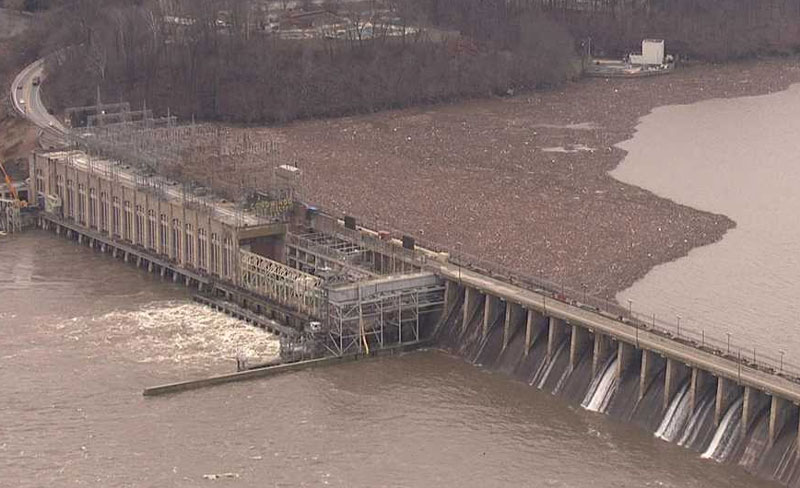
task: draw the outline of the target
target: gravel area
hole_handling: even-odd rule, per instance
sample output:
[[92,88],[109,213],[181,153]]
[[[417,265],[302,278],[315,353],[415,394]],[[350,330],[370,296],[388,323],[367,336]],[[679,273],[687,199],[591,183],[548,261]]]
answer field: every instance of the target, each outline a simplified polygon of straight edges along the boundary
[[590,294],[611,298],[657,265],[684,256],[693,248],[717,241],[736,224],[726,217],[688,208],[607,176],[626,154],[613,145],[631,137],[639,118],[657,106],[689,103],[710,98],[761,94],[786,88],[789,84],[800,81],[800,65],[797,59],[769,59],[722,65],[695,65],[662,77],[626,80],[585,79],[557,90],[534,92],[508,98],[469,101],[451,105],[409,109],[336,119],[307,121],[276,128],[245,129],[254,134],[280,142],[284,160],[292,160],[303,170],[306,199],[325,208],[358,216],[366,225],[402,229],[423,238],[531,274],[540,275],[578,290],[585,286]]

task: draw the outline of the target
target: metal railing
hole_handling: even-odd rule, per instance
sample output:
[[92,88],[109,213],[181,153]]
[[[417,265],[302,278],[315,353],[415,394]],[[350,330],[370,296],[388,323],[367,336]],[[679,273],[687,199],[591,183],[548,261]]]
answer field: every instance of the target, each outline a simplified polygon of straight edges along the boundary
[[[729,334],[724,339],[694,328],[690,328],[658,319],[655,315],[634,311],[618,303],[589,295],[586,289],[576,290],[548,279],[509,268],[500,264],[459,251],[452,248],[382,224],[379,230],[387,230],[394,237],[406,235],[414,238],[417,246],[427,250],[447,254],[449,263],[546,296],[552,299],[600,314],[626,324],[636,330],[644,330],[736,363],[741,367],[779,376],[800,385],[800,365],[787,361],[783,352],[761,351],[751,345],[747,346],[731,342]],[[403,256],[424,265],[428,262],[428,255],[423,251],[406,249],[393,244],[395,248],[402,249]],[[346,229],[334,218],[339,233],[350,234],[356,239],[363,239],[363,233],[357,230]],[[317,207],[329,216],[337,214]]]

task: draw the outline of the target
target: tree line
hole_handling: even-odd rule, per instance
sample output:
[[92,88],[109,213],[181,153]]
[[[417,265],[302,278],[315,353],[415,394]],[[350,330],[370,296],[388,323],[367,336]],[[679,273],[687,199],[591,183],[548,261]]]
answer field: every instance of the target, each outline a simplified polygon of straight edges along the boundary
[[[183,118],[248,122],[281,122],[300,118],[339,115],[450,100],[560,83],[576,72],[573,40],[566,30],[538,11],[526,9],[505,17],[496,14],[501,9],[488,9],[498,24],[493,34],[485,32],[475,36],[460,36],[444,30],[457,26],[400,29],[401,35],[374,27],[369,34],[358,32],[367,23],[358,21],[344,37],[288,40],[253,29],[252,6],[245,1],[193,0],[181,3],[179,9],[165,9],[162,2],[107,2],[104,9],[75,10],[76,37],[74,47],[53,58],[49,66],[48,95],[56,108],[93,102],[98,86],[105,101],[127,100],[139,107],[145,103],[163,113],[168,109]],[[398,13],[413,7],[412,1],[402,5],[394,3]],[[360,13],[339,12],[357,19]],[[223,24],[218,13],[226,12]],[[164,18],[181,19],[163,22]]]
[[[48,102],[56,108],[93,103],[99,90],[104,101],[129,101],[136,107],[146,104],[163,115],[167,110],[184,118],[245,122],[283,122],[300,118],[340,115],[495,94],[558,84],[576,74],[581,49],[590,39],[595,54],[617,56],[638,49],[642,38],[665,38],[669,52],[707,60],[724,60],[764,53],[794,53],[800,45],[800,0],[379,0],[357,4],[327,0],[324,8],[355,20],[358,27],[342,37],[290,40],[267,34],[256,18],[263,2],[248,0],[58,0],[65,5],[56,9],[57,25],[47,34],[45,45],[53,49],[71,45],[49,61]],[[386,9],[409,29],[406,35],[392,35],[387,31],[363,32],[366,6]]]

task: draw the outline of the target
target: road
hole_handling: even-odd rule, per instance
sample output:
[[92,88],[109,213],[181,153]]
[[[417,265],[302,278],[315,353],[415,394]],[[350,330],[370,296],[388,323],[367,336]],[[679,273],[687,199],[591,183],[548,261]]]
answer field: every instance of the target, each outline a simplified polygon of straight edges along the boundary
[[747,365],[683,343],[645,329],[638,329],[632,325],[571,304],[559,301],[536,292],[524,289],[450,263],[433,263],[429,262],[434,272],[450,280],[482,291],[520,305],[566,321],[572,324],[580,325],[618,339],[629,344],[638,344],[640,348],[650,350],[664,356],[732,380],[737,383],[779,396],[800,405],[800,385],[781,376],[756,369]]
[[35,86],[34,81],[37,77],[42,81],[44,80],[44,59],[39,59],[24,68],[14,79],[10,92],[14,108],[42,130],[42,138],[43,146],[48,147],[66,142],[68,131],[59,120],[48,112],[41,99],[41,84]]
[[[45,148],[53,148],[67,143],[69,131],[56,117],[48,112],[41,99],[41,83],[34,86],[34,79],[38,77],[44,83],[44,60],[40,59],[24,68],[15,78],[11,90],[12,101],[15,109],[42,130],[40,141]],[[202,204],[213,210],[215,214],[234,225],[257,225],[265,222],[253,215],[238,210],[230,203],[224,203],[212,197],[193,197],[194,202]],[[132,169],[124,165],[103,161],[91,160],[92,167],[114,175],[135,188],[143,178]],[[158,176],[149,177],[150,181],[162,188],[167,199],[178,201],[184,200],[183,186]],[[75,164],[89,168],[89,158],[77,156],[73,160]]]

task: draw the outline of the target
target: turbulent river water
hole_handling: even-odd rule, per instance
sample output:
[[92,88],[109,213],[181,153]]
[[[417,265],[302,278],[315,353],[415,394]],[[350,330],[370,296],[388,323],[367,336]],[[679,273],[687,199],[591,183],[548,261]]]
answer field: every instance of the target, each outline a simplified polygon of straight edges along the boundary
[[[433,351],[294,374],[147,400],[140,395],[143,387],[189,377],[232,371],[237,353],[264,360],[277,352],[274,337],[191,302],[185,289],[55,236],[37,231],[0,241],[0,486],[197,486],[203,483],[233,483],[237,486],[382,486],[725,487],[772,486],[733,468],[700,459],[699,454],[660,440],[644,430],[568,404],[561,399],[500,374],[488,373],[457,358]],[[237,477],[212,481],[203,476],[226,473]]]
[[[443,343],[461,358],[432,350],[156,398],[143,398],[140,391],[146,386],[234,370],[237,355],[265,361],[279,349],[275,337],[192,302],[186,289],[44,232],[34,231],[15,237],[0,237],[0,486],[184,486],[213,485],[252,486],[657,487],[758,488],[778,485],[749,476],[742,467],[796,480],[795,454],[788,439],[763,463],[764,417],[747,436],[737,429],[742,401],[736,400],[716,430],[711,422],[713,392],[703,393],[694,412],[688,410],[687,386],[683,383],[669,408],[662,408],[662,389],[653,385],[640,401],[636,377],[615,378],[616,361],[610,357],[593,377],[588,359],[571,369],[564,343],[551,358],[544,357],[542,340],[524,357],[520,333],[501,352],[498,326],[488,338],[481,338],[481,310],[464,330],[449,321],[443,329]],[[623,145],[631,154],[613,175],[690,206],[727,214],[739,224],[720,243],[693,251],[689,257],[660,267],[620,296],[664,317],[681,312],[688,324],[767,348],[779,343],[791,354],[800,355],[800,336],[791,335],[797,315],[800,227],[795,225],[800,171],[792,159],[800,102],[800,87],[774,95],[661,108],[644,118],[634,139]]]

